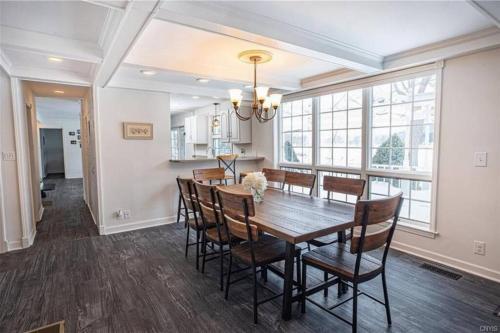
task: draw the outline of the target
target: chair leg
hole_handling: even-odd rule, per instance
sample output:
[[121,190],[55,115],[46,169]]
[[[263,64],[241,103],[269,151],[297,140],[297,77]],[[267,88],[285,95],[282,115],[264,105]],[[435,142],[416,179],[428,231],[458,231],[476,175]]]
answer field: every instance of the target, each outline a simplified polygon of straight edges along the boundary
[[[323,291],[324,297],[328,297],[328,288],[325,288]],[[327,282],[328,278],[328,273],[326,272],[324,272],[324,281]]]
[[263,282],[267,282],[267,275],[268,277],[267,273],[268,269],[267,271],[267,266],[263,266],[261,272],[261,278],[265,281]]
[[196,232],[196,269],[199,270],[199,257],[200,245],[199,247],[200,232],[198,229]]
[[205,233],[203,233],[202,238],[202,251],[203,255],[202,264],[202,270],[201,268],[202,275],[205,271],[206,256],[207,250],[207,243]]
[[181,222],[180,221],[181,205],[181,196],[179,195],[178,205],[177,216],[177,223]]
[[296,273],[297,283],[299,286],[299,288],[302,288],[301,277],[301,269],[300,254],[298,254],[296,258]]
[[307,269],[307,265],[303,263],[302,268],[302,276],[301,283],[302,281],[301,292],[302,290],[301,299],[301,312],[304,313],[305,313],[306,307],[306,283],[307,277],[306,273]]
[[343,289],[342,282],[340,279],[338,283],[337,282],[338,292],[337,297],[339,298],[341,297],[343,293]]
[[352,329],[352,333],[356,333],[357,331],[357,305],[358,291],[358,287],[357,283],[354,283],[353,286],[353,306]]
[[253,275],[253,306],[254,320],[254,324],[257,324],[258,322],[258,312],[257,308],[258,306],[257,301],[258,303],[257,296],[257,276],[256,269],[254,265],[252,265]]
[[385,274],[385,270],[383,270],[382,273],[382,279],[384,296],[386,312],[388,325],[391,326],[392,324],[390,309],[388,293],[387,288],[387,284]]
[[223,287],[224,279],[223,274],[224,276],[224,248],[222,244],[219,245],[220,253],[220,290],[223,291]]
[[232,268],[232,256],[230,253],[229,262],[229,266],[227,278],[226,282],[225,297],[226,301],[228,298],[229,290],[230,280]]
[[189,239],[189,235],[190,231],[189,224],[187,227],[186,238],[185,253],[185,257],[189,256],[188,255]]

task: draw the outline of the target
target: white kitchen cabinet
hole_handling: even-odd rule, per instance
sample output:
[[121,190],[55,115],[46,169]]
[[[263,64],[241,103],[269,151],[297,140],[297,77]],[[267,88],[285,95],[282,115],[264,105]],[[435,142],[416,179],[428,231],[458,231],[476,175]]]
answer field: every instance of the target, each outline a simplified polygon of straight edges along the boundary
[[208,144],[208,117],[201,115],[197,115],[193,116],[185,117],[185,144]]
[[237,118],[236,114],[232,111],[228,111],[226,112],[222,112],[221,117],[221,141],[223,142],[238,143],[242,144],[251,143],[251,120],[243,121]]

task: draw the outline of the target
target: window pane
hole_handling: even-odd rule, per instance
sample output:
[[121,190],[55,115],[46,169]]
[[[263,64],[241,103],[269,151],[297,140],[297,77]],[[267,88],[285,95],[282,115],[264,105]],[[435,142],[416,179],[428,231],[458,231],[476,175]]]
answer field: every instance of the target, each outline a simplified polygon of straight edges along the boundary
[[411,149],[412,170],[420,172],[432,172],[433,158],[433,149]]
[[347,150],[343,148],[334,148],[333,151],[333,165],[335,166],[346,167],[347,159]]
[[302,146],[302,133],[300,132],[293,132],[292,135],[292,144],[294,147],[298,147]]
[[341,111],[337,112],[334,112],[333,115],[333,128],[336,129],[343,129],[347,128],[347,111]]
[[430,223],[430,216],[431,208],[430,203],[417,201],[410,201],[410,217],[408,218],[415,220]]
[[387,196],[389,195],[389,179],[385,178],[377,177],[369,177],[370,183],[370,193],[382,195]]
[[328,112],[332,111],[332,95],[326,95],[320,97],[320,112]]
[[356,168],[360,168],[361,166],[361,149],[359,148],[352,148],[348,149],[348,167]]
[[435,113],[435,101],[429,101],[416,103],[414,105],[413,121],[412,125],[432,124],[434,123]]
[[412,129],[412,148],[425,148],[432,149],[434,141],[434,125],[424,125],[422,126],[414,126]]
[[321,131],[320,134],[320,147],[332,147],[333,145],[333,132],[331,131]]
[[330,148],[320,148],[320,164],[325,165],[332,165],[332,149]]
[[303,158],[302,163],[307,164],[311,164],[312,162],[312,148],[304,148],[303,151]]
[[430,202],[431,200],[431,182],[425,181],[412,181],[411,188],[411,198],[415,200],[418,200]]
[[390,126],[390,107],[386,106],[382,106],[384,107],[373,107],[372,116],[372,126],[375,127]]
[[392,126],[409,125],[411,124],[412,116],[412,104],[410,103],[404,103],[406,104],[392,105],[391,124]]
[[332,129],[332,113],[324,113],[320,114],[320,128],[321,130]]
[[362,107],[362,89],[356,89],[358,90],[353,90],[348,92],[348,107],[349,109],[360,108]]
[[303,129],[307,131],[308,130],[312,130],[312,124],[313,120],[312,115],[306,115],[308,116],[304,116],[303,120],[303,124],[304,128]]
[[292,117],[292,130],[294,131],[301,130],[302,128],[302,117],[298,116],[299,117]]
[[351,128],[361,128],[362,126],[362,109],[356,109],[352,110],[349,110],[348,115],[348,127]]
[[371,140],[372,147],[376,147],[389,148],[390,146],[390,129],[389,127],[385,127],[383,128],[374,128],[372,131],[372,136]]
[[413,80],[406,80],[402,81],[396,82],[392,84],[392,103],[398,103],[411,102],[412,98],[413,86]]
[[287,117],[291,116],[291,103],[287,102],[289,103],[283,103],[281,107],[282,115],[282,117]]
[[414,101],[424,100],[428,100],[436,98],[435,97],[436,79],[435,75],[431,75],[433,76],[429,76],[415,79],[414,92]]
[[351,147],[361,147],[362,134],[361,129],[355,129],[353,130],[348,130],[348,146]]
[[385,85],[380,85],[372,87],[372,102],[373,106],[382,105],[386,105],[390,103],[391,89],[391,85],[389,84],[383,84]]
[[292,104],[292,116],[295,116],[302,115],[302,101],[300,100],[296,101],[293,101]]
[[396,148],[409,148],[410,146],[410,128],[409,126],[406,126],[402,127],[393,127],[392,130],[391,143],[391,147]]
[[312,98],[307,99],[303,100],[303,114],[312,114]]
[[282,127],[283,132],[288,132],[292,130],[291,122],[291,118],[284,118],[282,124],[283,124]]
[[371,158],[371,166],[377,168],[382,168],[386,169],[389,168],[390,164],[390,155],[391,151],[390,148],[380,148],[376,149],[372,149]]
[[347,110],[347,92],[340,92],[342,93],[337,93],[333,94],[333,109],[334,111],[339,110]]
[[346,147],[347,145],[347,131],[345,130],[335,130],[337,131],[333,131],[333,146],[336,147]]
[[304,132],[303,133],[303,146],[306,147],[312,147],[312,132],[310,131],[306,131]]
[[389,195],[392,196],[399,194],[401,192],[403,192],[403,197],[405,198],[409,198],[410,194],[410,180],[404,179],[389,179],[390,188],[389,191]]

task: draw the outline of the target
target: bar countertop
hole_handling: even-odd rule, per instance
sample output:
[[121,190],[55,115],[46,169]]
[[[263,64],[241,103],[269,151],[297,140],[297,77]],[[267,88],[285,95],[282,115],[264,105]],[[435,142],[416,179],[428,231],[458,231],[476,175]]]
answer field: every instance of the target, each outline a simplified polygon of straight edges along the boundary
[[[194,157],[196,158],[183,159],[173,160],[169,160],[169,162],[174,163],[188,163],[195,162],[193,163],[199,162],[203,162],[216,161],[218,160],[214,157]],[[237,158],[237,162],[242,161],[260,161],[264,160],[264,156],[241,156]]]

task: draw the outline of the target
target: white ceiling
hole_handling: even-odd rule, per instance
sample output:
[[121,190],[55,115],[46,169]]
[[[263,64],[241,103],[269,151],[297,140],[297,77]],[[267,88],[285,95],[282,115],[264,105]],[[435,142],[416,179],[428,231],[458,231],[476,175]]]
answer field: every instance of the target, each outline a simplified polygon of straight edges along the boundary
[[224,101],[223,99],[216,99],[208,97],[199,96],[199,99],[193,99],[192,95],[178,94],[171,94],[170,99],[170,109],[173,114],[185,111],[189,111],[211,105],[214,103],[220,103]]
[[249,16],[254,15],[264,15],[271,20],[285,23],[370,52],[385,56],[476,31],[493,26],[492,22],[487,19],[465,1],[448,0],[444,1],[319,1],[314,2],[306,1],[237,1],[213,3],[213,5],[228,7],[235,12],[247,12]]
[[80,116],[81,108],[80,99],[64,99],[60,98],[40,97],[36,97],[35,100],[36,103],[37,119],[42,122],[51,119],[51,120],[58,119],[69,119],[78,120]]
[[2,25],[21,29],[29,31],[39,32],[65,38],[97,43],[107,15],[108,15],[108,9],[80,1],[2,1],[0,4],[0,17]]

